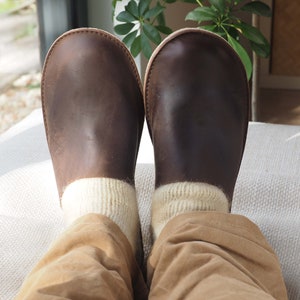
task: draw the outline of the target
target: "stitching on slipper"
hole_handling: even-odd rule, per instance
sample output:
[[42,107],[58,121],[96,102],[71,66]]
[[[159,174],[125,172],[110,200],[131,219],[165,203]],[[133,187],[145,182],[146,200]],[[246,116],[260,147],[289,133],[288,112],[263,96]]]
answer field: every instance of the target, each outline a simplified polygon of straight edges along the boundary
[[[164,44],[162,46],[159,50],[155,55],[151,63],[150,69],[148,71],[146,82],[145,93],[144,98],[145,96],[145,111],[146,119],[150,126],[149,126],[150,135],[152,135],[151,129],[152,119],[150,122],[150,114],[149,110],[150,110],[148,101],[149,83],[151,79],[152,72],[157,58],[166,45],[167,45],[178,38],[185,34],[200,34],[206,38],[223,43],[224,47],[225,47],[229,50],[228,52],[231,57],[240,65],[239,70],[244,80],[248,84],[248,80],[245,75],[245,71],[241,61],[238,56],[234,49],[222,38],[217,35],[211,33],[207,31],[191,29],[183,30],[177,36],[176,34]],[[248,100],[246,106],[247,111],[249,111],[249,102]],[[249,100],[249,92],[244,96]],[[246,122],[245,128],[247,128],[248,119]],[[245,140],[244,143],[245,145]]]
[[59,43],[71,35],[82,33],[86,33],[95,34],[108,39],[121,49],[124,54],[126,55],[130,62],[131,68],[138,82],[139,88],[142,94],[142,86],[140,76],[139,76],[135,62],[129,51],[122,42],[112,35],[98,29],[89,28],[85,29],[79,29],[70,31],[65,33],[56,39],[56,40],[52,45],[47,55],[44,65],[42,75],[41,89],[42,105],[42,110],[44,118],[44,123],[46,135],[48,141],[48,125],[45,112],[45,97],[44,93],[45,89],[45,75],[48,64],[54,50]]

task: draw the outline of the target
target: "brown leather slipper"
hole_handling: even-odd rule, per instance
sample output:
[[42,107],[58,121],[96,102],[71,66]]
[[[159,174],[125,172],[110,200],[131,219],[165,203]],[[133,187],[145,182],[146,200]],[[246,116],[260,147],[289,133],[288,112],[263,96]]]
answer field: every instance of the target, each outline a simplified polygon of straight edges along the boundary
[[47,139],[55,173],[59,193],[61,197],[66,186],[79,178],[104,177],[122,180],[133,184],[136,160],[143,124],[144,116],[143,99],[140,80],[134,60],[125,46],[114,36],[101,30],[88,28],[82,28],[67,32],[56,40],[47,54],[42,77],[42,103]]
[[161,45],[157,48],[150,59],[146,72],[144,88],[144,96],[146,117],[154,148],[156,172],[156,187],[170,183],[187,181],[192,182],[205,182],[216,186],[222,189],[231,200],[242,157],[247,133],[249,109],[249,98],[248,83],[243,65],[236,53],[224,39],[208,31],[187,28],[177,31],[164,40]]

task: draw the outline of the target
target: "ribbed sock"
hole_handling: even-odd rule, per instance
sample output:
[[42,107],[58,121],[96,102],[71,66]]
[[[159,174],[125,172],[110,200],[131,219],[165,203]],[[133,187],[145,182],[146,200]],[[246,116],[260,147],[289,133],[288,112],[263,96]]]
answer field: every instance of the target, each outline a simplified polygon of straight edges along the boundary
[[178,215],[189,212],[198,211],[210,211],[229,212],[229,202],[223,191],[215,186],[206,183],[184,182],[180,182],[178,183],[173,183],[162,186],[156,189],[153,196],[152,209],[152,227],[154,240],[156,239],[166,224],[173,218]]
[[134,187],[127,183],[120,180],[107,178],[86,178],[84,179],[80,179],[67,186],[63,194],[61,201],[65,219],[67,224],[68,225],[81,216],[91,213],[96,213],[107,216],[109,218],[118,225],[129,241],[133,249],[134,253],[137,249],[138,236],[139,232],[139,223],[138,210],[135,190]]

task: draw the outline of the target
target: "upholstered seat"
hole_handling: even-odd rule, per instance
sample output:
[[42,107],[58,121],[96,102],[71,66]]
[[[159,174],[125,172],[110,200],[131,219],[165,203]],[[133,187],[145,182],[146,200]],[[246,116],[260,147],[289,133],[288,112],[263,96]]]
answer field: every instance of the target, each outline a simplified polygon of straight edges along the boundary
[[[0,275],[0,300],[12,299],[20,287],[25,276],[46,251],[51,243],[64,228],[64,224],[61,211],[52,167],[45,136],[41,110],[39,109],[5,133],[0,136]],[[293,126],[256,123],[250,123],[245,152],[235,190],[232,212],[247,216],[259,226],[278,255],[281,263],[290,300],[300,299],[300,138],[300,126]],[[147,256],[151,248],[150,215],[151,196],[154,186],[154,176],[153,153],[149,136],[143,135],[136,173],[136,184],[145,250]]]

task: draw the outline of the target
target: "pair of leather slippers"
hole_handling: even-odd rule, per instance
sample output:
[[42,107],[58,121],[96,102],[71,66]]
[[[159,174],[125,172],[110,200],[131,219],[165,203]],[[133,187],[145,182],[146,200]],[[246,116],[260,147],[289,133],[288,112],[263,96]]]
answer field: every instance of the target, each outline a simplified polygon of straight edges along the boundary
[[183,181],[204,182],[220,187],[231,200],[242,157],[248,124],[249,97],[248,84],[244,68],[238,56],[225,40],[212,33],[198,29],[185,29],[175,32],[165,39],[154,52],[148,64],[143,88],[134,60],[124,44],[111,34],[97,29],[83,28],[67,32],[56,40],[49,51],[44,65],[42,81],[42,103],[46,133],[60,197],[68,184],[80,178],[103,177],[113,178],[133,183],[136,161],[145,115],[154,147],[156,174],[156,186]]

